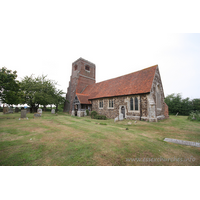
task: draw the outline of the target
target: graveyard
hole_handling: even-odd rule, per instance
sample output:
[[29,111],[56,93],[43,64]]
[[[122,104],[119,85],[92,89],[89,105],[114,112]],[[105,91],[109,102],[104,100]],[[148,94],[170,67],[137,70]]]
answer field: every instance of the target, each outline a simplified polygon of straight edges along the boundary
[[165,138],[169,138],[200,143],[200,123],[196,121],[189,121],[186,116],[178,116],[172,115],[167,119],[162,120],[156,123],[142,121],[126,120],[114,122],[114,119],[101,120],[93,119],[89,116],[81,117],[75,117],[63,112],[55,113],[55,109],[49,112],[40,111],[37,113],[11,111],[7,114],[0,113],[0,166],[133,166],[137,165],[142,166],[200,166],[200,147],[196,146],[190,146],[164,141]]

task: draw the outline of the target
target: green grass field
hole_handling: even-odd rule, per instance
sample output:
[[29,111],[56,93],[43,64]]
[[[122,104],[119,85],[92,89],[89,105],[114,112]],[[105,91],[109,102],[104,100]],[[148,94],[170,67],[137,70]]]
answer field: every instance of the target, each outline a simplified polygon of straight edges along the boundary
[[[186,140],[196,142],[200,142],[200,122],[188,121],[186,116],[172,116],[168,119],[155,123],[140,121],[136,123],[131,120],[125,120],[114,123],[114,119],[104,120],[94,120],[89,117],[77,118],[61,112],[58,116],[54,115],[49,112],[44,112],[41,118],[33,118],[33,114],[27,114],[28,119],[19,120],[20,114],[8,114],[4,115],[0,112],[0,166],[46,166],[50,165],[65,166],[102,166],[106,165],[113,166],[139,165],[146,166],[187,166],[200,165],[200,148],[164,142],[164,138],[170,138]],[[133,124],[127,125],[129,121]]]

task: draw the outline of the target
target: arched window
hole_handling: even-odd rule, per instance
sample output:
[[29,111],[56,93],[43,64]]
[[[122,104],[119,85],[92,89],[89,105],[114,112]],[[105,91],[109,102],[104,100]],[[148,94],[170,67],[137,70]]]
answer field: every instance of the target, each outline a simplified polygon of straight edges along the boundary
[[85,70],[90,71],[90,68],[87,64],[85,67]]
[[162,108],[161,97],[161,92],[159,84],[156,89],[157,90],[156,93],[156,102],[157,108],[161,109]]
[[133,98],[131,96],[130,101],[130,110],[133,110]]
[[135,97],[135,110],[138,110],[138,99],[139,98]]
[[77,65],[75,65],[74,68],[75,72],[77,69]]

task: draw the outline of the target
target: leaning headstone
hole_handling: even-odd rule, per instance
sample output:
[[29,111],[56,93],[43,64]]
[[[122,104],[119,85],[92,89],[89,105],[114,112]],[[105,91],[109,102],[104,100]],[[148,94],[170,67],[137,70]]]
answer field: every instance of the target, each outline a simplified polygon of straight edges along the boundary
[[114,122],[118,121],[119,120],[118,115],[114,120]]
[[176,117],[177,117],[179,113],[177,111]]
[[53,114],[55,114],[55,109],[52,109],[51,112]]
[[37,112],[38,114],[42,114],[42,109],[38,109]]
[[15,107],[15,113],[18,113],[19,112],[19,108],[17,107]]
[[3,114],[9,113],[8,112],[8,107],[3,107]]
[[21,118],[26,118],[26,110],[21,110]]

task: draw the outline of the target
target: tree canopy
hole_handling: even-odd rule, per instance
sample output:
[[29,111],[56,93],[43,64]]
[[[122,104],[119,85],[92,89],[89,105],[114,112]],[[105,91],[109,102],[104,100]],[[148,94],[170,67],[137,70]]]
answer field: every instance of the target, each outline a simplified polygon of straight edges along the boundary
[[8,70],[7,68],[3,67],[4,68],[0,68],[0,98],[3,103],[12,104],[19,104],[21,101],[21,96],[22,94],[20,88],[20,83],[17,79],[16,81],[17,75],[17,71],[12,72],[12,70]]
[[30,76],[26,76],[21,82],[21,88],[24,93],[23,103],[27,103],[31,108],[31,112],[34,111],[36,111],[39,106],[39,105],[43,105],[45,109],[48,104],[55,104],[57,108],[58,106],[58,105],[64,101],[62,95],[64,92],[60,90],[56,89],[57,82],[50,80],[45,77],[48,77],[43,75],[35,78],[34,77],[33,75]]
[[181,115],[188,115],[193,111],[200,111],[200,99],[195,99],[191,100],[188,98],[182,99],[181,93],[175,94],[174,93],[169,95],[165,98],[165,102],[168,106],[169,110],[169,114],[176,114],[177,112]]

